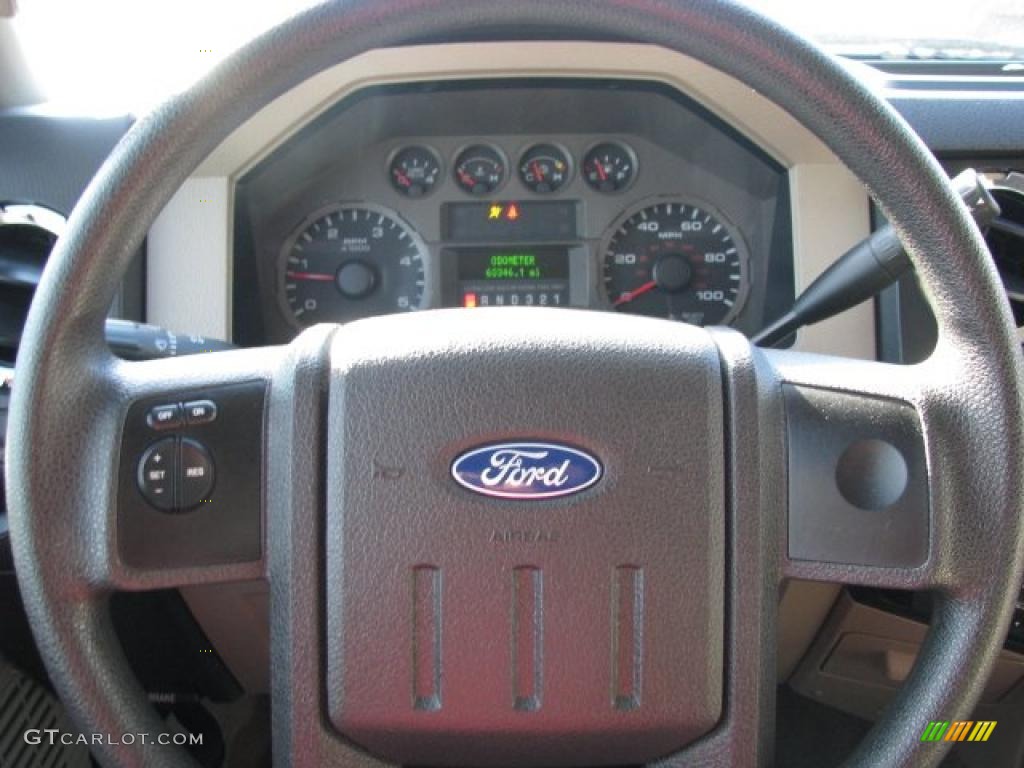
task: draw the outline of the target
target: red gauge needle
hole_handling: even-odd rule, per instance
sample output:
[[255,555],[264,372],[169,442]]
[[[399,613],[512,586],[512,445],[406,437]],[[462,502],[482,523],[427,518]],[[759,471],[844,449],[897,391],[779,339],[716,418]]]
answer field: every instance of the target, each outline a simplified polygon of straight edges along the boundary
[[612,303],[614,307],[631,301],[657,287],[657,283],[653,280],[643,284],[632,291],[622,293],[618,299]]
[[476,181],[473,176],[466,172],[459,170],[458,174],[463,184],[468,187],[473,187],[476,185]]
[[286,276],[291,279],[303,281],[312,281],[333,282],[335,278],[334,274],[302,272],[287,271]]
[[394,173],[399,183],[400,184],[405,187],[410,187],[412,183],[410,179],[403,172],[398,169],[394,169]]
[[536,181],[544,181],[544,174],[538,163],[536,161],[532,163],[532,168]]
[[603,164],[600,160],[595,160],[595,169],[599,176],[602,181],[607,180],[608,176]]

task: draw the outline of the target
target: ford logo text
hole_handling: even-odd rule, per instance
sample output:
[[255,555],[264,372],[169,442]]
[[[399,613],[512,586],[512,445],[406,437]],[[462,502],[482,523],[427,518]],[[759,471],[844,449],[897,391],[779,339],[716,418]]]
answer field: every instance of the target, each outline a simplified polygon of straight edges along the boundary
[[602,466],[596,458],[581,450],[562,444],[543,442],[511,442],[491,444],[471,450],[458,456],[452,465],[451,471],[456,482],[474,493],[500,498],[528,500],[557,498],[577,493],[595,484],[602,476]]

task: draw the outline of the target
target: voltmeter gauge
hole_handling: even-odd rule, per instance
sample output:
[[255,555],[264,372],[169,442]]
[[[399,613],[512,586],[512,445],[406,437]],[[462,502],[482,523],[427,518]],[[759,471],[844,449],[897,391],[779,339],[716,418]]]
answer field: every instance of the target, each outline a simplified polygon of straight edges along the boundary
[[610,142],[596,145],[586,153],[583,161],[582,174],[588,185],[600,192],[608,194],[625,190],[632,182],[637,172],[637,162],[635,154],[627,145],[617,142]]
[[457,184],[468,193],[481,196],[490,194],[500,188],[506,178],[506,161],[498,149],[488,145],[474,145],[463,150],[457,157],[454,171]]
[[663,201],[628,210],[614,224],[603,242],[605,290],[612,308],[618,311],[661,317],[701,325],[727,324],[738,314],[748,293],[748,255],[738,232],[718,213],[703,205],[677,201]]
[[427,195],[433,190],[441,175],[441,165],[437,154],[426,146],[410,146],[399,150],[392,158],[389,164],[389,177],[394,188],[400,193],[411,198],[419,198]]
[[551,144],[536,144],[523,153],[519,163],[519,176],[523,183],[535,193],[544,194],[557,191],[569,181],[571,174],[571,166],[568,154],[558,146]]

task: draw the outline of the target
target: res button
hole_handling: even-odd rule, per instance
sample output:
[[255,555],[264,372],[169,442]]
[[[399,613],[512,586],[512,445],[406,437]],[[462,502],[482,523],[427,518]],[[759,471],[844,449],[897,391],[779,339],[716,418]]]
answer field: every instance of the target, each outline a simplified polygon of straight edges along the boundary
[[154,508],[164,511],[172,511],[175,507],[175,484],[177,472],[177,460],[176,439],[166,438],[155,443],[146,450],[139,462],[137,482],[141,493]]
[[181,442],[179,474],[179,507],[184,510],[194,508],[209,499],[215,481],[213,461],[207,449],[197,441],[185,438]]

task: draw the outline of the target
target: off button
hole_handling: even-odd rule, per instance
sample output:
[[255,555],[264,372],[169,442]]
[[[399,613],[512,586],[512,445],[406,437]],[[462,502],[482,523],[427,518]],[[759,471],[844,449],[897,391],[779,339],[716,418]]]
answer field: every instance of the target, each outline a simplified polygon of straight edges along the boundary
[[185,438],[181,440],[180,456],[178,472],[179,481],[178,488],[178,507],[184,510],[196,507],[210,499],[215,480],[215,470],[212,458],[204,446],[195,440]]

